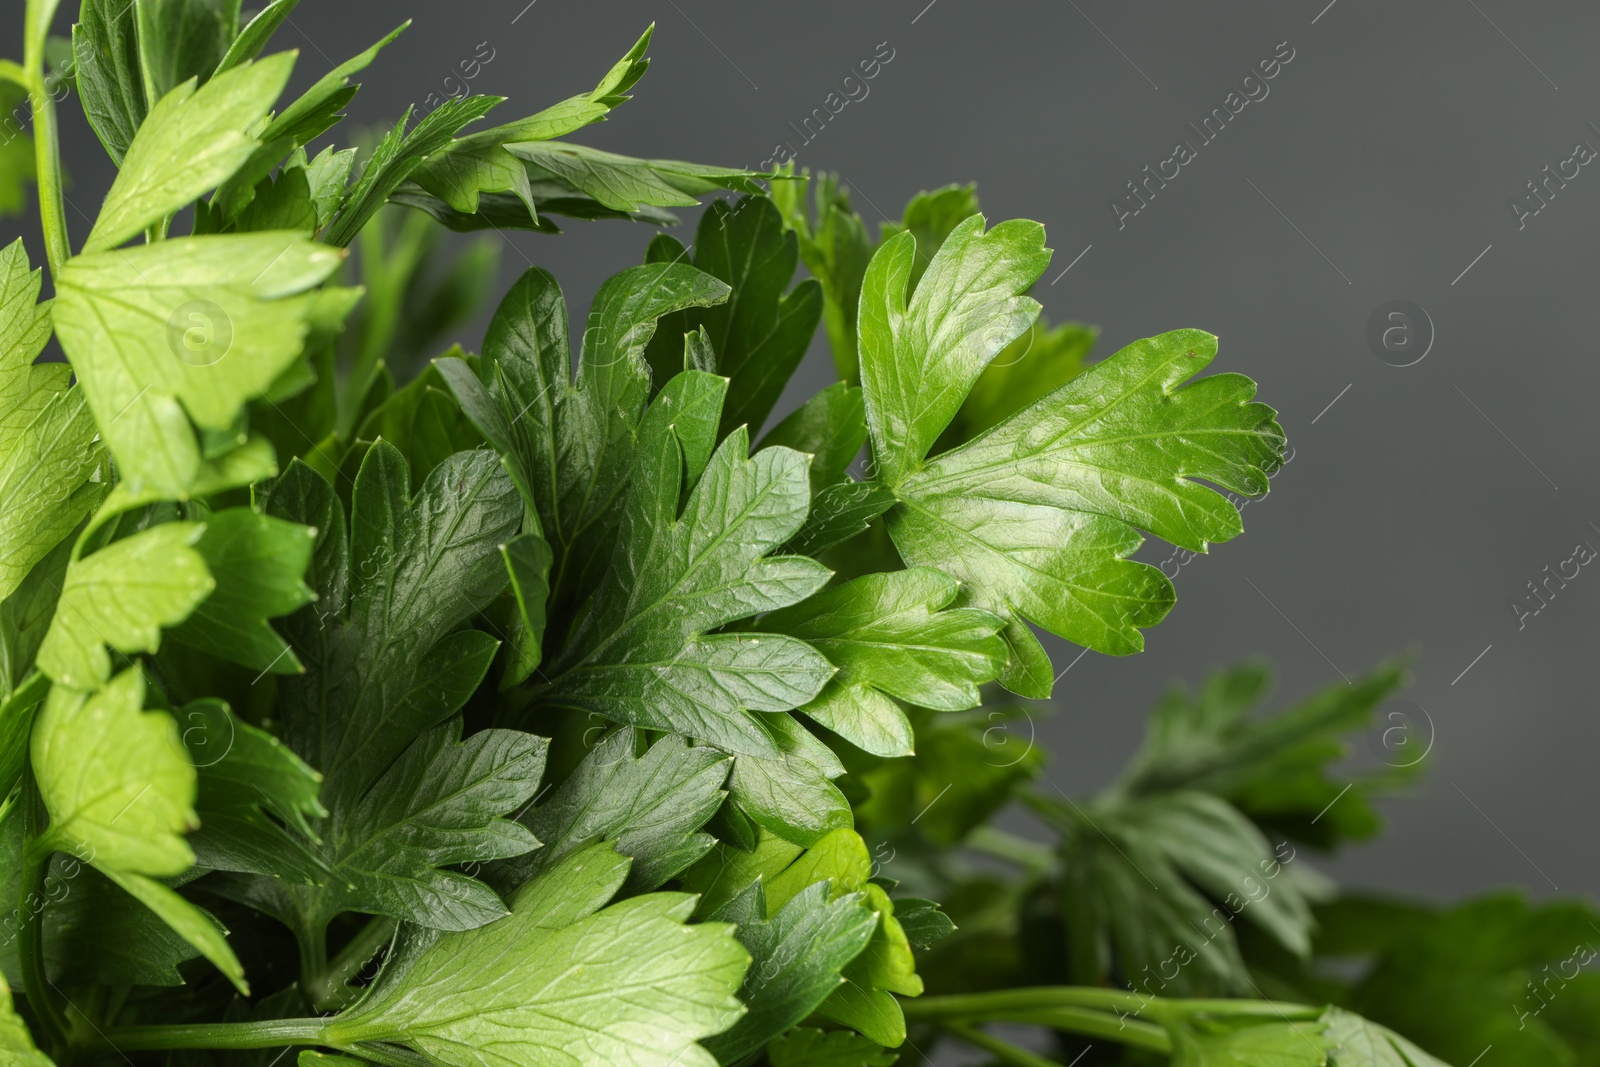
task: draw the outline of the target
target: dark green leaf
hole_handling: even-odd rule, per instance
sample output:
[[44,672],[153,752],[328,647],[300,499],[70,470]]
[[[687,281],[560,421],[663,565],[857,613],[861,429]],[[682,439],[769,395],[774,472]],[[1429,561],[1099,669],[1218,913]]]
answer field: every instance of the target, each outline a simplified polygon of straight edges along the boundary
[[119,167],[148,110],[139,53],[137,4],[122,0],[82,0],[72,36],[76,66],[76,82],[86,116],[102,143]]

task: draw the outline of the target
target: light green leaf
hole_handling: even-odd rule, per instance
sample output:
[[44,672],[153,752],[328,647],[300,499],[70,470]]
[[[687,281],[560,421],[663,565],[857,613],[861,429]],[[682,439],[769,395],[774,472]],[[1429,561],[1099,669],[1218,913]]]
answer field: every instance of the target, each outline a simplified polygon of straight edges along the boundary
[[133,491],[151,488],[173,497],[186,495],[203,470],[203,456],[189,419],[203,431],[233,432],[245,402],[266,392],[300,355],[318,300],[309,291],[337,268],[341,254],[298,233],[266,233],[178,238],[116,251],[74,257],[62,271],[53,312],[58,333],[121,472]]
[[226,53],[217,66],[215,73],[219,74],[257,56],[275,31],[285,22],[300,0],[274,0],[258,12],[240,31],[230,44]]
[[1176,1024],[1169,1027],[1174,1043],[1172,1067],[1324,1067],[1329,1061],[1327,1055],[1329,1045],[1321,1022],[1254,1022],[1238,1025],[1231,1023],[1212,1023],[1202,1020],[1190,1025]]
[[37,1050],[27,1026],[15,1012],[10,991],[3,977],[0,977],[0,1056],[8,1067],[54,1067],[53,1060]]
[[[32,136],[13,127],[8,130],[8,139],[0,143],[0,219],[20,214],[30,205],[29,186],[35,182],[36,156]],[[18,109],[27,107],[27,92],[12,82],[0,82],[0,111],[9,114],[16,114]]]
[[50,303],[38,303],[42,273],[30,269],[20,238],[0,252],[0,601],[15,593],[35,565],[76,528],[106,490],[103,484],[86,482],[104,455],[82,389],[69,388],[70,368],[58,363],[35,364],[51,333]]
[[39,846],[70,854],[89,863],[145,905],[218,967],[244,993],[243,969],[215,921],[155,878],[181,874],[194,863],[194,854],[182,835],[196,827],[196,774],[170,714],[142,711],[145,687],[140,669],[131,667],[91,694],[55,686],[34,728],[30,757],[41,797],[50,815],[50,825]]
[[[859,381],[857,322],[863,280],[875,247],[860,216],[851,211],[849,196],[836,175],[820,174],[815,178],[814,214],[808,214],[803,199],[810,173],[806,171],[802,180],[774,181],[772,195],[789,224],[801,234],[800,255],[813,276],[822,284],[825,298],[824,321],[835,366],[840,379],[851,384]],[[785,172],[792,176],[794,171],[790,163]]]
[[155,526],[123,539],[69,565],[53,620],[38,653],[38,667],[61,687],[92,691],[110,678],[112,666],[106,645],[125,654],[157,651],[161,629],[183,622],[216,586],[200,553],[193,547],[205,529],[200,524],[177,522]]
[[316,530],[266,516],[244,507],[211,514],[194,549],[202,556],[216,588],[172,634],[172,638],[258,671],[291,674],[303,669],[290,647],[268,622],[270,618],[287,615],[313,600],[315,594],[301,581],[313,552]]
[[[1066,383],[1086,369],[1086,361],[1098,337],[1099,329],[1071,321],[1051,328],[1042,315],[1030,328],[994,357],[979,377],[954,420],[944,439],[952,446],[976,437]],[[944,450],[935,445],[935,452]]]
[[195,861],[182,835],[196,827],[196,776],[170,714],[142,711],[145,688],[140,670],[130,669],[117,676],[92,695],[57,686],[52,689],[35,727],[32,742],[32,766],[49,815],[48,846],[86,858],[102,870],[159,875],[179,875]]
[[804,639],[840,669],[818,696],[799,710],[864,750],[883,757],[912,754],[912,726],[891,697],[916,705],[946,711],[962,711],[980,704],[979,684],[995,680],[1004,665],[1007,650],[997,635],[1004,622],[993,614],[969,608],[950,609],[960,590],[955,580],[930,567],[868,575],[818,594],[800,604],[766,616],[762,627]]
[[1049,664],[1023,620],[1105,653],[1126,654],[1144,647],[1139,629],[1158,623],[1175,601],[1171,584],[1158,569],[1126,559],[1142,542],[1138,528],[1195,551],[1237,535],[1243,529],[1236,506],[1197,478],[1249,496],[1266,492],[1268,474],[1281,464],[1283,437],[1270,408],[1250,401],[1255,385],[1243,376],[1222,373],[1179,389],[1180,383],[1211,361],[1216,338],[1192,329],[1136,342],[976,439],[929,462],[894,487],[904,506],[888,514],[889,532],[908,565],[937,565],[966,586],[970,604],[1006,617],[1013,660],[1005,684],[1024,695],[1043,697],[1050,691]]
[[705,1045],[722,1063],[737,1063],[811,1014],[841,985],[840,971],[864,950],[878,922],[860,893],[831,894],[828,883],[819,881],[789,899],[781,908],[768,909],[763,885],[758,881],[715,913],[711,919],[736,924],[739,939],[752,957],[739,997],[749,1010],[732,1028],[705,1041]]
[[575,853],[518,893],[510,916],[479,930],[444,935],[421,952],[405,973],[376,985],[370,996],[327,1024],[324,1037],[335,1045],[377,1040],[403,1044],[449,1067],[534,1067],[555,1062],[616,1064],[622,1067],[714,1067],[715,1058],[693,1042],[731,1026],[745,1010],[735,996],[749,959],[726,923],[683,925],[695,903],[691,896],[673,893],[649,894],[604,907],[626,878],[628,862],[601,843]]
[[896,487],[914,470],[955,415],[988,362],[1033,323],[1040,305],[1022,294],[1043,271],[1050,259],[1042,225],[1022,219],[1004,222],[985,233],[983,216],[974,215],[955,228],[913,291],[907,290],[917,264],[917,244],[912,234],[902,233],[884,243],[874,256],[863,283],[860,316],[861,375],[875,460],[885,482]]
[[626,727],[605,736],[551,796],[521,819],[543,845],[536,851],[502,865],[502,881],[518,885],[552,866],[580,847],[602,840],[612,842],[617,852],[634,860],[627,886],[634,891],[654,890],[700,859],[714,845],[714,838],[700,831],[727,795],[723,789],[731,760],[716,749],[691,746],[682,738],[663,736],[636,758],[637,733]]
[[1449,1067],[1444,1062],[1430,1055],[1393,1031],[1347,1011],[1330,1006],[1322,1017],[1334,1067]]
[[[174,213],[232,175],[254,152],[258,143],[247,132],[267,113],[286,83],[294,63],[294,53],[280,53],[266,59],[236,67],[197,89],[189,81],[161,94],[133,138],[83,251],[90,254],[115,248],[150,225]],[[168,7],[195,1],[177,0]]]

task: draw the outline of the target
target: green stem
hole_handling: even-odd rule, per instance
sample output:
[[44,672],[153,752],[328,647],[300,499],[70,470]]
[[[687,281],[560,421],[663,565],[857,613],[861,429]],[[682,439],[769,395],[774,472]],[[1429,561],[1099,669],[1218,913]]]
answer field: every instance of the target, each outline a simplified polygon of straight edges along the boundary
[[1042,873],[1054,866],[1055,852],[1048,846],[1029,841],[1018,836],[990,826],[980,826],[972,832],[964,842],[967,846],[991,856],[1002,859],[1022,867],[1031,873]]
[[975,1028],[959,1023],[949,1023],[944,1027],[948,1032],[973,1046],[989,1053],[1002,1063],[1018,1067],[1060,1067],[1059,1063],[1018,1047]]
[[346,1006],[353,991],[347,987],[361,970],[393,936],[396,926],[395,920],[383,917],[375,917],[346,944],[332,960],[305,987],[304,991],[313,1008],[319,1011],[326,1011]]
[[953,1016],[987,1017],[997,1011],[1037,1010],[1067,1007],[1086,1008],[1104,1012],[1133,1014],[1146,1013],[1156,1016],[1163,1014],[1269,1015],[1280,1018],[1312,1018],[1320,1013],[1320,1009],[1306,1005],[1266,1001],[1218,999],[1164,999],[1128,991],[1090,987],[1031,987],[981,993],[916,998],[903,1001],[906,1017],[933,1020]]
[[235,1050],[265,1048],[293,1045],[311,1045],[328,1044],[322,1037],[328,1020],[319,1018],[244,1022],[131,1026],[112,1028],[103,1033],[105,1047],[126,1051],[143,1051],[185,1048]]
[[1051,1008],[999,1010],[984,1015],[983,1022],[1003,1022],[1038,1026],[1157,1052],[1166,1053],[1171,1051],[1171,1039],[1162,1026],[1135,1018],[1128,1014],[1116,1014],[1078,1007],[1055,1007]]
[[65,1047],[69,1026],[46,975],[43,947],[43,914],[45,899],[45,884],[52,852],[40,842],[40,801],[32,773],[29,767],[24,772],[21,802],[25,842],[19,888],[17,919],[20,925],[18,950],[19,964],[24,988],[29,1002],[52,1044],[59,1048]]
[[58,278],[62,267],[71,255],[65,216],[65,208],[62,185],[58,130],[54,102],[46,90],[42,72],[42,57],[32,57],[29,69],[25,72],[34,125],[36,180],[39,198],[41,223],[52,278]]

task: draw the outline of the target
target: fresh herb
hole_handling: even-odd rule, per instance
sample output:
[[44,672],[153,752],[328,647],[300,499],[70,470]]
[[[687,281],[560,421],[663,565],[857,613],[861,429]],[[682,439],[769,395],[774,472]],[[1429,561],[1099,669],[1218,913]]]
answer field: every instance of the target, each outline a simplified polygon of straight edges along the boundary
[[[1008,1064],[1055,1063],[984,1028],[1022,1022],[1095,1047],[1093,1063],[1427,1067],[1490,1042],[1532,1063],[1594,1062],[1594,988],[1578,980],[1527,1008],[1525,1039],[1489,1017],[1493,997],[1569,954],[1588,912],[1495,899],[1441,914],[1329,896],[1287,842],[1326,847],[1376,830],[1370,797],[1403,775],[1368,776],[1341,788],[1325,770],[1401,678],[1395,666],[1273,718],[1249,718],[1266,676],[1248,666],[1161,706],[1146,747],[1112,788],[1078,800],[1036,788],[1042,752],[995,753],[991,732],[1022,721],[1058,677],[1033,626],[1110,655],[1135,652],[1175,601],[1162,572],[1130,558],[1148,533],[1195,552],[1243,531],[1228,491],[1259,496],[1283,461],[1285,436],[1247,378],[1204,372],[1218,341],[1195,329],[1139,340],[1094,363],[1092,327],[1044,324],[1028,291],[1051,261],[1039,223],[984,220],[971,186],[922,193],[874,240],[837,179],[626,157],[565,139],[623,106],[648,65],[649,29],[592,88],[525,117],[479,128],[505,101],[474,94],[400,117],[369,151],[339,145],[341,113],[397,29],[287,100],[295,53],[269,49],[297,0],[276,0],[252,17],[212,0],[82,1],[70,42],[50,39],[55,0],[27,0],[21,61],[0,60],[0,82],[31,100],[33,135],[0,146],[0,212],[36,183],[54,299],[16,241],[0,258],[0,1063],[272,1065],[297,1048],[300,1064],[882,1067],[929,1041],[956,1040]],[[553,217],[668,222],[721,190],[705,207],[691,248],[662,234],[595,294],[574,357],[566,302],[553,276],[532,268],[509,289],[476,352],[447,344],[496,270],[488,245],[441,261],[438,228],[557,230]],[[87,120],[120,170],[82,246],[69,243],[47,55],[70,54]],[[821,324],[840,380],[761,432]],[[1043,817],[1054,846],[1013,838],[991,824],[1014,801]],[[1370,974],[1340,985],[1314,966],[1324,950],[1371,954]],[[36,362],[53,334],[69,364]]]

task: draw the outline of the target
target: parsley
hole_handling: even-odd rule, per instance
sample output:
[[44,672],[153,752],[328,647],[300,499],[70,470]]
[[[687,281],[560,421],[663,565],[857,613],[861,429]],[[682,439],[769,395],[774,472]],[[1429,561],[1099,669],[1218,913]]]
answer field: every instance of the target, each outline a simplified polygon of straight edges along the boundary
[[[504,122],[500,98],[472,94],[398,117],[368,151],[350,145],[342,113],[404,23],[288,99],[297,54],[271,48],[298,0],[274,0],[252,16],[210,0],[81,0],[70,43],[49,38],[56,0],[27,0],[21,61],[0,61],[0,83],[31,100],[34,133],[0,151],[0,213],[36,185],[54,299],[17,241],[0,252],[0,1020],[0,1063],[73,1066],[122,1058],[269,1065],[297,1049],[301,1065],[885,1067],[924,1041],[956,1040],[1009,1064],[1047,1062],[984,1028],[1009,1021],[1201,1067],[1431,1067],[1489,1041],[1532,1063],[1566,1064],[1596,1047],[1590,975],[1510,1029],[1492,999],[1563,956],[1592,918],[1586,907],[1493,898],[1446,912],[1331,895],[1286,842],[1327,848],[1377,831],[1371,798],[1406,775],[1368,775],[1343,785],[1326,770],[1403,675],[1396,665],[1274,717],[1251,718],[1267,675],[1246,665],[1161,705],[1142,751],[1108,790],[1074,801],[1036,788],[1043,752],[1005,748],[1056,677],[1031,625],[1107,653],[1133,653],[1175,600],[1161,572],[1129,559],[1145,532],[1198,552],[1243,530],[1229,491],[1259,496],[1283,459],[1284,435],[1247,378],[1198,375],[1217,353],[1209,333],[1175,330],[1090,363],[1093,327],[1045,324],[1028,292],[1051,259],[1039,223],[984,220],[972,186],[921,193],[874,239],[838,179],[627,156],[568,139],[619,110],[647,70],[650,28],[588,90]],[[452,343],[497,271],[491,244],[443,245],[443,228],[558,230],[554,218],[666,223],[704,204],[691,247],[663,234],[599,288],[574,340],[557,279],[530,268],[503,298],[477,351]],[[81,246],[68,239],[48,55],[69,55],[86,119],[120,170]],[[770,416],[821,326],[840,379],[777,421]],[[1044,818],[1053,847],[1010,836],[993,823],[1015,801]],[[1354,951],[1368,969],[1336,982],[1320,961]],[[36,363],[53,334],[70,363]]]

